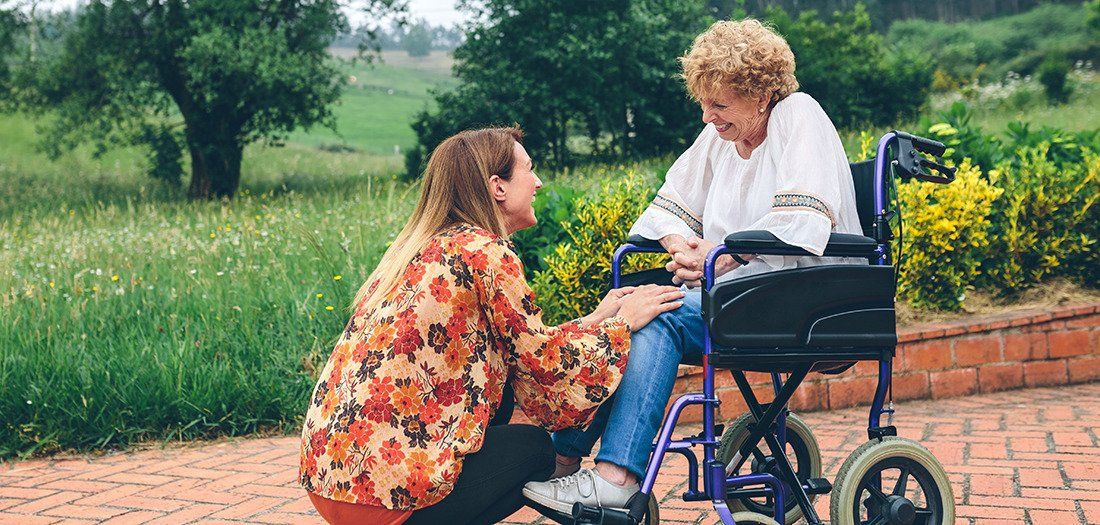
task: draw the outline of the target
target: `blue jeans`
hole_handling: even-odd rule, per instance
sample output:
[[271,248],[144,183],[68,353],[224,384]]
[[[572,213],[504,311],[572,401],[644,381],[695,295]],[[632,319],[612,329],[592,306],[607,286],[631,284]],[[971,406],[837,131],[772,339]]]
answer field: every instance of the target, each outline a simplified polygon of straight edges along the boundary
[[678,365],[685,356],[702,355],[705,328],[701,315],[701,294],[697,289],[687,291],[681,307],[662,314],[631,336],[631,344],[627,367],[620,385],[615,394],[598,409],[591,424],[587,429],[571,428],[552,433],[552,437],[557,454],[565,456],[580,457],[589,455],[597,439],[602,437],[596,461],[613,463],[642,478],[675,381]]

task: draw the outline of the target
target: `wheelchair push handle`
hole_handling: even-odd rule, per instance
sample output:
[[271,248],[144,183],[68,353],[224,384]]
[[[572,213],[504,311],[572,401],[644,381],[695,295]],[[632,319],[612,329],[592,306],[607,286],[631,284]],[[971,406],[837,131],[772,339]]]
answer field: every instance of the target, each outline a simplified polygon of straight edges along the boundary
[[[948,166],[922,156],[917,152],[926,153],[938,157],[946,151],[946,146],[940,142],[899,131],[893,131],[897,141],[897,155],[892,164],[903,178],[913,178],[931,183],[946,184],[955,180],[956,168]],[[931,170],[937,173],[931,173],[926,170]]]
[[918,151],[938,157],[942,156],[946,150],[946,146],[941,142],[900,131],[894,131],[899,139],[908,139]]

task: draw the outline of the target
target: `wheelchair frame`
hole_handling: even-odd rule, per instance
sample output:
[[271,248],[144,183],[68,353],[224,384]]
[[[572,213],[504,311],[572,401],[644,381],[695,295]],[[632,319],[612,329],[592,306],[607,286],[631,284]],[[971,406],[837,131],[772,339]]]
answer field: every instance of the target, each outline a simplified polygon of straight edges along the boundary
[[[833,487],[823,479],[800,481],[786,454],[786,427],[787,405],[794,393],[816,364],[833,361],[879,360],[878,382],[868,417],[868,436],[872,439],[897,434],[894,427],[881,425],[881,415],[894,413],[892,405],[884,407],[891,383],[894,346],[860,350],[850,353],[829,353],[818,356],[808,353],[793,357],[790,374],[785,381],[779,372],[770,372],[776,397],[769,403],[760,403],[741,369],[735,368],[730,370],[755,422],[750,428],[750,434],[728,467],[715,458],[719,443],[715,423],[715,412],[719,402],[715,394],[712,337],[709,326],[705,334],[702,360],[703,374],[703,392],[680,395],[667,412],[656,439],[638,495],[629,504],[628,514],[635,523],[642,519],[663,459],[667,453],[682,454],[688,461],[688,490],[682,495],[685,501],[711,501],[723,524],[734,525],[735,521],[725,501],[732,497],[772,497],[774,502],[774,519],[781,524],[785,522],[786,498],[793,497],[808,523],[814,525],[822,523],[809,498],[809,494],[827,494]],[[876,248],[869,260],[871,265],[887,266],[891,264],[888,229],[887,169],[893,165],[912,173],[914,161],[918,174],[922,159],[913,154],[887,163],[888,148],[899,141],[914,143],[942,154],[943,145],[893,130],[879,140],[874,164],[873,205]],[[740,475],[726,475],[740,469],[763,438],[775,460],[780,478],[768,472]],[[672,434],[683,409],[692,405],[703,405],[703,430],[699,435],[674,441]],[[612,261],[612,288],[619,288],[621,280],[621,259],[630,252],[664,252],[659,246],[644,246],[628,243],[617,248]],[[715,259],[731,251],[723,244],[711,250],[706,259],[704,271],[704,293],[709,294],[714,284]],[[697,445],[703,446],[702,464],[692,448]],[[699,488],[700,465],[702,469],[703,486]],[[791,254],[788,250],[776,254]]]

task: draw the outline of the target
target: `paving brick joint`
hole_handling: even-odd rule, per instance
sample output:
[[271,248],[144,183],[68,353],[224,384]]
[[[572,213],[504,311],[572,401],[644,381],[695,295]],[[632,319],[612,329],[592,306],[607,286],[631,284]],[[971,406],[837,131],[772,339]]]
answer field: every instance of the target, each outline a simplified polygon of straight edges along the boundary
[[[110,454],[98,457],[76,456],[13,462],[0,465],[0,524],[241,524],[323,524],[296,482],[298,438],[292,437],[229,440],[205,445]],[[959,524],[1023,523],[1033,525],[1100,524],[1100,382],[1078,385],[1013,391],[947,399],[899,402],[895,423],[901,436],[915,439],[929,448],[945,466],[953,485]],[[831,480],[847,455],[865,440],[866,407],[804,414],[821,446],[825,476]],[[714,510],[705,503],[684,503],[679,496],[686,488],[685,461],[678,456],[666,460],[657,482],[663,524],[716,524]],[[510,517],[505,523],[551,523],[527,508]],[[818,499],[816,507],[823,517],[828,517],[828,497]],[[698,425],[683,425],[681,435],[696,434]]]

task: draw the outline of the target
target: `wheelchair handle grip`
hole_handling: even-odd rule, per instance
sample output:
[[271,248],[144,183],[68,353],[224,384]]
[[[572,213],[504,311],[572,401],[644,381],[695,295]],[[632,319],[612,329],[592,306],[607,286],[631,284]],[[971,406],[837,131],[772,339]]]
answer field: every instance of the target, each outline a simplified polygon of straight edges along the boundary
[[900,131],[894,131],[899,138],[910,140],[917,150],[938,157],[942,156],[946,150],[946,146],[942,143],[938,141],[914,135]]

